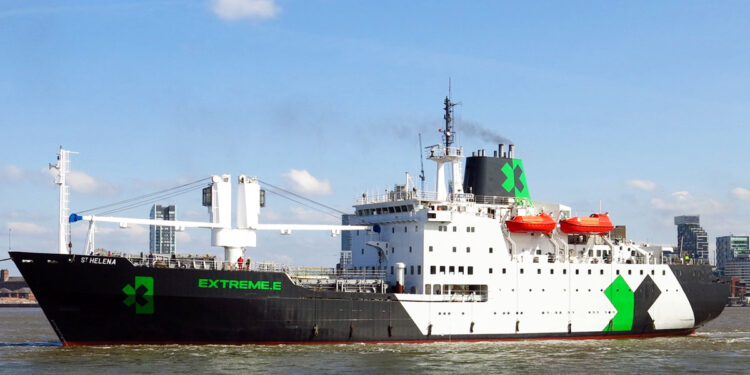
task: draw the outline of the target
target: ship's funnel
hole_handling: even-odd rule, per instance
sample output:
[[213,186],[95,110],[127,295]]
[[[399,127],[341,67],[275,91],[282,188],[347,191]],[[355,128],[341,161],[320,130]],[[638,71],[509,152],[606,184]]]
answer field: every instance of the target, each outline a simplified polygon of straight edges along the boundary
[[[525,198],[530,199],[522,160],[509,157],[494,157],[486,156],[482,153],[477,153],[477,156],[468,157],[466,161],[464,180],[463,186],[464,191],[471,192],[476,195],[483,196]],[[513,145],[510,145],[508,156],[512,155]],[[502,144],[498,150],[502,155]]]

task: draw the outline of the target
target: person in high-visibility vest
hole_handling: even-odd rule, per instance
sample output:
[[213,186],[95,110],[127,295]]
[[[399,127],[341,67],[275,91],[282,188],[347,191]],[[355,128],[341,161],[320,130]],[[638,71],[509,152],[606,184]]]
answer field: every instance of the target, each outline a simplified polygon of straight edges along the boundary
[[244,260],[241,255],[238,259],[238,267],[239,265],[238,269],[241,270],[243,269],[243,264]]

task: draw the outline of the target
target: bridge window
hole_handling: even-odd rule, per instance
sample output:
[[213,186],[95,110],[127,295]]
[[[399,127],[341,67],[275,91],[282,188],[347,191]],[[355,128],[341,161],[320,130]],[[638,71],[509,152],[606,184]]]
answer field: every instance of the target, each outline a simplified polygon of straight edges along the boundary
[[414,275],[414,267],[412,264],[410,267],[410,274],[413,275]]
[[445,266],[440,266],[440,274],[443,274],[444,276],[445,272]]
[[469,253],[470,253],[470,247],[466,247],[466,252]]
[[449,274],[455,274],[455,266],[449,266]]
[[429,246],[429,252],[433,252],[433,246]]
[[468,266],[467,271],[467,272],[469,275],[473,275],[473,266]]
[[452,246],[452,250],[455,254],[456,250],[456,247],[454,246],[453,248]]
[[506,274],[506,268],[503,268],[502,270],[502,274]]
[[432,285],[430,284],[425,284],[424,292],[426,295],[430,295],[432,292]]
[[418,265],[417,268],[417,274],[420,275],[421,275],[421,265]]
[[434,274],[432,275],[436,274],[436,266],[432,265],[434,266],[430,266],[430,274]]
[[492,254],[493,253],[493,249],[491,246],[489,249],[489,253]]
[[465,274],[464,273],[464,266],[459,266],[458,269],[458,273],[461,275]]
[[456,232],[457,231],[457,227],[455,226],[453,226],[452,230],[453,228],[453,232]]
[[489,268],[489,274],[492,274],[493,272],[493,268]]

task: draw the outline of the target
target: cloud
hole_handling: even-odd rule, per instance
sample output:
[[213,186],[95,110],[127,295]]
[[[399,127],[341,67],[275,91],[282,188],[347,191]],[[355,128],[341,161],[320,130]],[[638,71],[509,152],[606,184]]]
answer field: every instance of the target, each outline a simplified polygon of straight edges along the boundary
[[317,195],[327,195],[331,193],[331,188],[329,180],[320,180],[311,175],[308,171],[292,169],[284,175],[292,185],[292,190],[302,193]]
[[657,210],[669,213],[702,214],[708,215],[721,213],[726,211],[726,205],[711,198],[697,197],[686,191],[673,192],[669,197],[661,198],[652,198],[651,203],[652,207]]
[[35,223],[25,222],[8,222],[8,227],[14,231],[20,234],[42,234],[49,233],[49,229]]
[[24,173],[23,169],[19,167],[13,165],[9,165],[5,164],[7,165],[3,165],[2,174],[3,179],[7,181],[11,181],[15,182],[23,179]]
[[20,183],[26,181],[30,181],[36,183],[50,183],[49,174],[44,170],[35,171],[27,170],[18,166],[8,164],[4,164],[0,170],[0,178],[3,182],[10,183]]
[[[79,193],[94,193],[108,195],[116,193],[116,188],[111,184],[100,181],[89,175],[80,171],[72,170],[68,172],[67,183],[71,191]],[[49,174],[53,176],[57,176],[57,169],[49,169]]]
[[[38,170],[28,170],[14,165],[4,164],[0,170],[0,180],[9,183],[20,183],[26,181],[53,187],[54,179],[59,172],[54,168]],[[68,185],[72,192],[85,193],[112,194],[116,192],[116,188],[111,184],[100,181],[89,175],[81,171],[71,170],[68,174]]]
[[632,187],[642,190],[647,191],[651,191],[655,190],[657,184],[652,181],[646,180],[633,179],[625,180],[625,184]]
[[245,19],[268,19],[273,18],[282,11],[281,7],[276,4],[274,0],[212,0],[211,10],[220,18],[231,21]]
[[737,187],[733,189],[732,188],[731,193],[735,198],[746,201],[750,201],[750,190],[742,187]]

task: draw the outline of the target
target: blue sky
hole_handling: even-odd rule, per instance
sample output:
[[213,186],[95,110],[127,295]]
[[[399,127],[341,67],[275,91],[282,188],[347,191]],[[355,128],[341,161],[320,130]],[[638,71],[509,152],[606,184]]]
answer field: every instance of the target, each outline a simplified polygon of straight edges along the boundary
[[[73,169],[79,174],[71,196],[73,212],[220,173],[244,173],[303,193],[326,204],[347,210],[363,191],[381,191],[403,180],[404,172],[419,173],[417,134],[422,133],[425,144],[437,143],[449,76],[457,106],[458,142],[467,150],[495,148],[493,140],[480,137],[471,127],[511,139],[525,164],[532,199],[569,204],[579,216],[598,210],[599,200],[617,224],[626,224],[630,238],[660,243],[675,243],[674,214],[699,214],[713,249],[715,235],[750,234],[750,182],[747,147],[750,136],[750,27],[748,2],[601,2],[297,1],[249,0],[183,1],[7,1],[0,2],[0,194],[0,228],[12,228],[12,248],[36,251],[55,251],[57,193],[45,166],[54,159],[59,144],[81,153],[73,156]],[[339,240],[322,233],[296,233],[290,237],[264,232],[250,258],[296,264],[333,265],[338,258]],[[268,222],[328,222],[332,219],[271,196],[262,218]],[[146,228],[102,229],[96,241],[100,246],[137,252],[148,248]],[[208,220],[197,193],[162,203],[177,203],[180,220]],[[221,252],[210,248],[207,232],[189,231],[179,236],[180,252]],[[82,248],[85,225],[74,228],[74,248]],[[146,206],[121,214],[141,218],[149,213]],[[426,163],[428,182],[434,181],[434,166]]]

